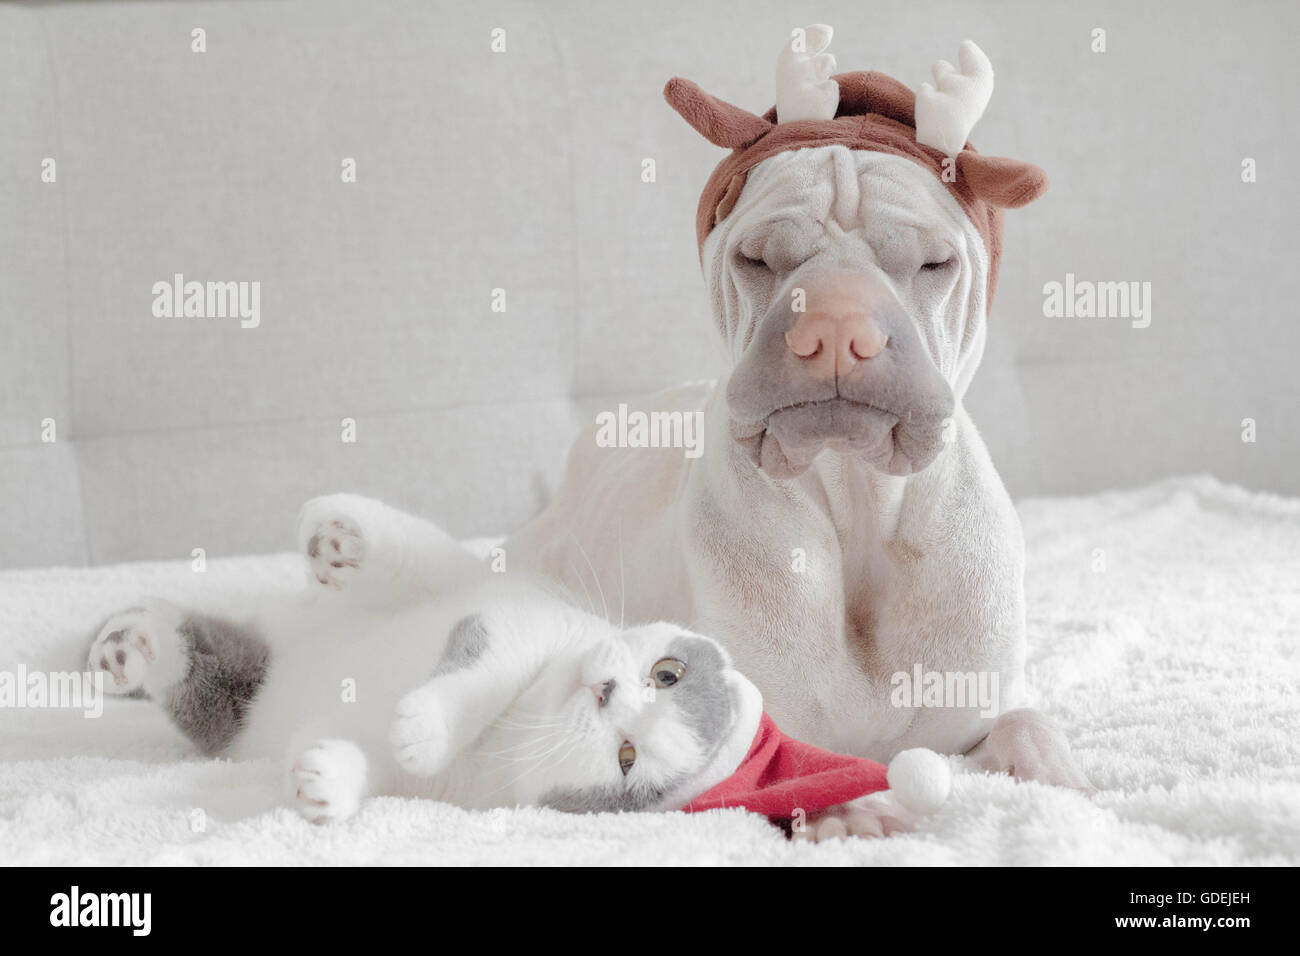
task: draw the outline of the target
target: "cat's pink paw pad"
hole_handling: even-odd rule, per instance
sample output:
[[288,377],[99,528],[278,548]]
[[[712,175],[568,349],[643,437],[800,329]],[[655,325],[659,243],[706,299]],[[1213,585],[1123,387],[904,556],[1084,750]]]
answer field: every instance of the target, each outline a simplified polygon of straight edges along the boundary
[[323,824],[345,819],[356,813],[365,790],[366,764],[364,755],[355,744],[344,740],[320,740],[298,754],[290,767],[289,780],[292,804],[299,814],[312,823]]
[[365,554],[365,542],[360,528],[349,518],[339,515],[321,517],[311,528],[306,540],[306,551],[312,577],[317,583],[333,590],[342,590],[360,570]]
[[92,642],[87,655],[87,667],[92,672],[103,672],[105,676],[105,690],[110,693],[129,694],[141,688],[152,667],[158,659],[161,642],[175,643],[176,634],[170,623],[154,615],[142,605],[113,615],[103,626]]

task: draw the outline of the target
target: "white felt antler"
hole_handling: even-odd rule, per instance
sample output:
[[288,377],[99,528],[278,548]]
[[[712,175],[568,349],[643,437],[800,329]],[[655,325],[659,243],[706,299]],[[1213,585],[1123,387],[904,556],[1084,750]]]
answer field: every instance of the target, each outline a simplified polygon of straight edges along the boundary
[[959,48],[960,71],[944,60],[937,61],[932,68],[935,84],[923,83],[916,96],[915,109],[916,140],[920,144],[940,150],[951,157],[962,150],[971,131],[985,111],[992,93],[994,77],[990,60],[973,41],[965,40]]
[[836,67],[834,55],[825,52],[833,36],[833,28],[823,24],[815,24],[807,27],[793,30],[790,39],[779,54],[776,71],[776,102],[778,122],[833,119],[839,102],[839,85],[830,78]]

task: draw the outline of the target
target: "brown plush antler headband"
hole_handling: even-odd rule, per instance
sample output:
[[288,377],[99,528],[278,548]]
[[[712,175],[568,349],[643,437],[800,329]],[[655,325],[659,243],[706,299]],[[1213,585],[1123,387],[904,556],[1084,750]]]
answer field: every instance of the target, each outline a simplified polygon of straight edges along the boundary
[[697,213],[697,238],[701,249],[712,228],[729,215],[742,190],[749,170],[771,156],[789,150],[835,145],[902,156],[934,172],[969,217],[983,239],[990,260],[986,303],[991,303],[1000,260],[1003,209],[1020,207],[1041,195],[1047,187],[1046,173],[1030,163],[978,154],[966,139],[986,106],[992,91],[993,75],[989,61],[972,41],[964,41],[959,52],[960,70],[940,59],[933,67],[935,86],[925,83],[918,95],[888,75],[868,70],[831,76],[835,59],[824,52],[832,34],[831,27],[818,25],[794,31],[792,42],[782,51],[777,68],[777,106],[761,117],[710,95],[688,80],[674,78],[665,86],[664,97],[709,142],[734,151],[717,166],[703,191]]

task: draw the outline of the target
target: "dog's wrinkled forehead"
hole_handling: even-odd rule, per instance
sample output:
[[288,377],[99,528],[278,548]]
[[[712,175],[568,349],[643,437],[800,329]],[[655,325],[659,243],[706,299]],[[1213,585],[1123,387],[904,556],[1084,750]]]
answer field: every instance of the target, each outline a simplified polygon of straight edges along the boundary
[[[837,252],[863,242],[884,259],[906,244],[947,242],[959,256],[974,248],[983,253],[983,242],[967,216],[935,178],[910,161],[876,152],[850,150],[840,145],[780,153],[755,167],[729,215],[715,227],[705,244],[705,258],[715,279],[721,256],[741,243],[753,244],[770,237],[776,245],[770,249],[743,248],[744,254],[771,252],[777,266],[793,267],[816,252]],[[987,256],[976,254],[973,265],[983,266]]]

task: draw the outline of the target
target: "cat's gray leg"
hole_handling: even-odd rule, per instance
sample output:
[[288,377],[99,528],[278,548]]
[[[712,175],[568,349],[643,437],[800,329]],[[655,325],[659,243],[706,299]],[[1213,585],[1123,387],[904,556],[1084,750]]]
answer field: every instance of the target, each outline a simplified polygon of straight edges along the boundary
[[88,653],[88,667],[108,673],[114,693],[147,696],[160,704],[175,724],[206,755],[222,753],[241,729],[246,711],[264,678],[270,652],[264,640],[252,629],[218,618],[195,614],[158,600],[151,600],[111,616],[99,631]]
[[320,824],[343,820],[355,813],[368,790],[366,757],[358,745],[347,739],[318,739],[292,755],[289,773],[290,800],[295,809],[308,821]]
[[350,494],[339,494],[313,498],[304,505],[299,516],[297,536],[299,546],[306,556],[312,584],[335,591],[345,591],[366,605],[385,606],[420,600],[466,585],[484,573],[482,563],[436,526],[372,499]]

